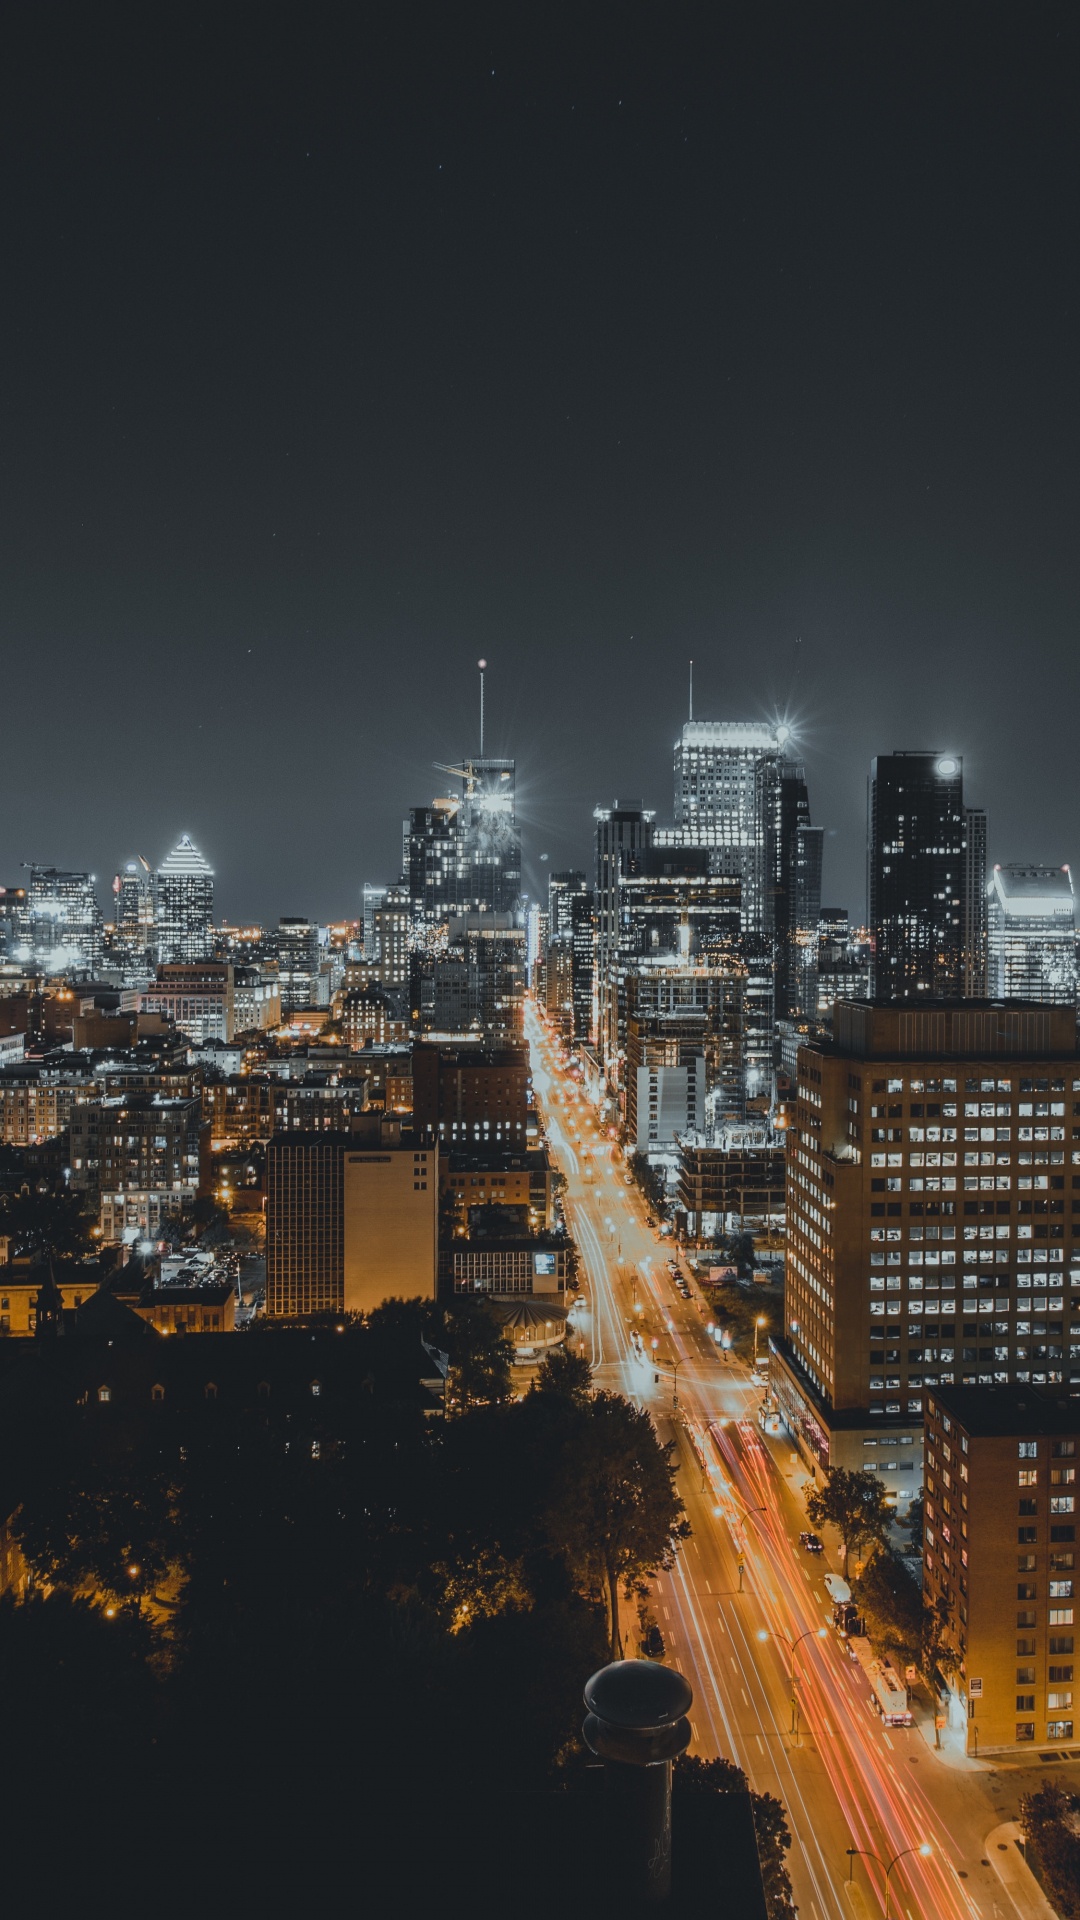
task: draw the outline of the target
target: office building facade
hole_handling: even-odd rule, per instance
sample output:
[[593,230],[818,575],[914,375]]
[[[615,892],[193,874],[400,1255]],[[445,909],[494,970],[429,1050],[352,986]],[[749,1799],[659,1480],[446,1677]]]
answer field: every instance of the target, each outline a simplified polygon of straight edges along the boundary
[[370,1129],[359,1122],[351,1134],[275,1135],[267,1148],[267,1315],[276,1318],[302,1318],[340,1312],[369,1312],[388,1298],[434,1298],[437,1271],[438,1149],[402,1141],[399,1125],[373,1115]]
[[212,945],[214,875],[205,858],[186,833],[157,869],[155,922],[157,956],[161,962],[192,962],[208,957]]
[[1076,1511],[1078,1454],[1080,1450],[1080,1398],[1063,1398],[1059,1390],[1025,1386],[937,1387],[927,1395],[924,1560],[924,1592],[943,1615],[944,1666],[950,1681],[950,1720],[963,1732],[967,1753],[980,1756],[1011,1751],[1020,1763],[1040,1749],[1056,1758],[1075,1739],[1080,1698],[1076,1678]]
[[1070,868],[1015,865],[995,866],[986,894],[989,988],[992,998],[1030,1000],[1075,1007],[1077,986],[1075,904]]
[[785,1330],[776,1347],[773,1374],[786,1421],[810,1465],[862,1464],[857,1449],[901,1428],[911,1443],[903,1494],[918,1486],[918,1433],[927,1391],[938,1386],[1080,1381],[1080,1206],[1080,1173],[1080,1064],[1072,1009],[979,1002],[898,1007],[855,1002],[835,1005],[833,1039],[800,1049],[794,1121],[788,1135]]
[[967,843],[962,762],[958,756],[940,753],[902,752],[873,759],[869,785],[868,859],[868,916],[873,945],[871,992],[880,1001],[943,1000],[962,997],[964,988],[965,930],[964,919]]

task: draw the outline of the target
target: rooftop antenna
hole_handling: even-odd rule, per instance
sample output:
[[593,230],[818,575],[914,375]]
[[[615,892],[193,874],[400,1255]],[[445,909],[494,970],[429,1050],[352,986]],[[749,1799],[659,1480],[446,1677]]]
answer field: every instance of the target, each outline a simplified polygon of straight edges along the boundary
[[482,657],[478,662],[480,677],[480,758],[484,757],[484,681],[487,662]]
[[690,664],[689,687],[689,719],[692,724],[693,720],[693,660],[691,657]]

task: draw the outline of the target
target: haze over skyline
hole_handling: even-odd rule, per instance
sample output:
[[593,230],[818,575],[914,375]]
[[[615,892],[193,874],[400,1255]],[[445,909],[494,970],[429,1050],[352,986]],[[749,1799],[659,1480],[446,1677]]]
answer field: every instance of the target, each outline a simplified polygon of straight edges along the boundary
[[402,814],[445,784],[432,768],[477,746],[476,657],[489,659],[487,750],[516,756],[529,890],[550,865],[588,865],[592,806],[638,795],[669,819],[672,746],[685,715],[691,655],[698,718],[795,720],[816,821],[826,829],[824,899],[863,913],[866,775],[873,753],[927,746],[964,754],[967,799],[988,809],[990,861],[1070,862],[1080,843],[1080,781],[1071,747],[1077,693],[1076,252],[1065,183],[1076,176],[1075,10],[1049,4],[1023,20],[993,5],[968,15],[759,12],[750,20],[583,21],[554,7],[523,20],[420,8],[376,21],[330,5],[315,32],[290,11],[185,9],[167,35],[149,31],[138,8],[15,10],[3,87],[8,281],[0,621],[6,717],[0,787],[0,883],[34,860],[111,874],[138,851],[154,864],[188,830],[216,868],[219,911],[234,919],[358,912],[360,883],[396,873]]

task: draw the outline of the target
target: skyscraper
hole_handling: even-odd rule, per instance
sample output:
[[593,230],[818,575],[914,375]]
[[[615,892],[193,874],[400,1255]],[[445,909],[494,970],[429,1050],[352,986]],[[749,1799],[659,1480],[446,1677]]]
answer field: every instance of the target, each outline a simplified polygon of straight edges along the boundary
[[157,870],[157,896],[156,919],[158,959],[162,962],[191,961],[205,958],[211,949],[214,890],[214,877],[207,861],[185,833]]
[[684,725],[675,749],[675,831],[686,843],[718,849],[722,856],[718,869],[739,878],[742,886],[743,932],[767,933],[766,884],[766,819],[763,768],[780,758],[789,730],[752,722],[688,722]]
[[460,904],[466,912],[515,913],[519,907],[521,888],[521,843],[515,808],[515,760],[477,757],[463,763],[460,821],[463,880],[467,896]]
[[101,961],[103,942],[103,923],[92,874],[31,865],[26,904],[28,956],[47,973],[72,972],[93,973]]
[[285,1014],[315,1005],[319,970],[319,929],[304,917],[280,917],[274,943],[277,952],[281,1012]]
[[943,1000],[962,997],[964,985],[964,901],[966,842],[962,762],[957,755],[922,752],[901,752],[873,759],[869,787],[869,923],[873,944],[873,992],[876,999],[895,1002],[912,999]]
[[987,891],[986,865],[987,819],[984,809],[965,807],[965,859],[963,901],[964,923],[964,995],[968,998],[981,998],[987,995]]
[[618,948],[622,856],[652,845],[656,812],[644,809],[640,803],[621,806],[617,799],[611,808],[594,808],[594,955],[593,1028],[604,1059],[613,1061],[618,1049],[617,1012],[609,987],[609,978]]
[[113,886],[117,943],[132,955],[144,953],[152,948],[154,939],[154,893],[152,868],[141,855],[134,860],[128,861],[114,879]]
[[987,893],[988,908],[989,990],[993,999],[1020,999],[1067,1006],[1075,1005],[1077,984],[1074,893],[1069,867],[995,866]]
[[816,1016],[817,937],[820,914],[823,831],[810,825],[810,811],[804,769],[791,761],[768,758],[759,767],[759,799],[764,825],[764,927],[774,944],[774,1019],[779,1020],[808,1020]]
[[1067,1167],[1080,1131],[1071,1109],[1080,1092],[1080,1056],[1072,1007],[924,1000],[914,1007],[837,1002],[833,1039],[799,1049],[796,1115],[788,1136],[785,1333],[774,1345],[773,1384],[785,1421],[808,1462],[826,1467],[889,1463],[904,1496],[918,1489],[924,1390],[939,1386],[1025,1383],[1080,1387],[1080,1218],[1069,1211]]

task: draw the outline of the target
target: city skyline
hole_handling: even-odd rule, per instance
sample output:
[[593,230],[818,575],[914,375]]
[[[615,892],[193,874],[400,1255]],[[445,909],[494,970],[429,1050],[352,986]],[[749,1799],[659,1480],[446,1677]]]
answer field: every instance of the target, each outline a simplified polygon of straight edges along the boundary
[[[4,461],[6,736],[0,788],[0,874],[12,885],[20,858],[109,874],[138,847],[150,857],[186,830],[208,853],[234,917],[340,913],[364,875],[392,871],[402,808],[428,799],[432,766],[476,745],[475,659],[490,661],[488,750],[517,758],[528,855],[580,865],[593,805],[633,795],[662,810],[693,657],[701,716],[799,719],[816,820],[826,828],[824,897],[859,910],[866,771],[874,754],[919,747],[963,755],[972,797],[990,810],[993,860],[1055,865],[1076,856],[1080,776],[1068,747],[1077,696],[1073,344],[1076,268],[1059,187],[1075,171],[1077,132],[1068,85],[1076,15],[1050,5],[1016,32],[1010,11],[983,7],[974,38],[956,18],[734,20],[625,24],[616,41],[576,22],[405,15],[374,28],[333,8],[317,41],[276,22],[253,44],[239,16],[218,17],[211,61],[197,26],[178,24],[162,61],[113,15],[25,11],[12,29],[8,139],[21,164],[7,231],[13,301]],[[246,758],[269,783],[234,809]]]
[[[214,815],[203,806],[210,838],[184,825],[165,837],[162,859],[182,841],[191,840],[203,853],[216,878],[215,912],[220,923],[270,925],[293,914],[320,924],[362,919],[364,884],[392,884],[400,875],[402,823],[411,807],[426,806],[458,785],[446,767],[474,752],[465,720],[466,746],[447,738],[446,758],[414,767],[402,755],[395,791],[385,793],[387,825],[377,842],[365,842],[336,890],[327,876],[314,902],[305,895],[305,884],[268,873],[257,894],[251,888],[244,845],[238,844],[227,810]],[[633,779],[634,753],[623,748],[628,776],[612,794],[596,793],[569,828],[552,824],[569,813],[569,801],[554,802],[537,772],[514,753],[513,739],[489,757],[514,759],[517,766],[517,814],[522,840],[523,894],[544,906],[549,873],[567,867],[592,867],[592,814],[597,805],[644,803],[665,827],[678,813],[671,763],[678,751],[685,715],[674,731],[656,787],[644,790],[644,768],[655,765],[659,754],[655,728],[642,727],[637,782]],[[862,812],[850,807],[845,830],[828,820],[820,794],[830,792],[829,763],[797,716],[702,713],[699,696],[694,718],[783,731],[783,754],[806,766],[812,816],[823,837],[822,906],[847,908],[852,926],[865,923],[869,785],[872,754],[864,769]],[[980,753],[968,757],[950,741],[894,742],[887,751],[936,757],[956,754],[987,817],[987,881],[996,866],[1071,867],[1070,850],[1056,847],[1059,829],[1046,814],[1033,851],[1016,819],[1002,826],[994,789],[980,781]],[[130,831],[121,841],[123,856],[91,862],[67,859],[53,846],[9,858],[0,885],[19,886],[24,868],[41,864],[92,875],[106,920],[114,891],[112,875],[122,876],[138,834]],[[237,864],[231,872],[206,847],[214,847],[215,828],[222,844],[237,849]],[[475,662],[467,678],[475,698],[477,681]],[[414,773],[422,791],[413,793],[405,784]],[[63,846],[86,845],[66,832]],[[852,879],[853,892],[844,893],[841,874]],[[0,821],[0,859],[4,859],[4,823]],[[492,694],[487,692],[490,747]],[[471,731],[478,737],[478,708]],[[71,824],[85,832],[83,817]]]

